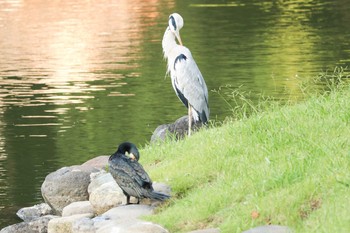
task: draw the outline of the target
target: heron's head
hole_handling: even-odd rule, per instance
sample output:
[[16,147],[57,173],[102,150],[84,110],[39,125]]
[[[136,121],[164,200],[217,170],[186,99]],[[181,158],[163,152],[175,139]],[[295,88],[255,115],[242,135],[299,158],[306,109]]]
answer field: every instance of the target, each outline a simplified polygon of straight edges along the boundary
[[182,17],[177,13],[174,13],[169,16],[169,27],[172,32],[173,32],[180,44],[181,46],[182,44],[182,43],[180,35],[180,29],[184,26],[184,22]]
[[126,155],[132,159],[138,161],[140,156],[139,153],[139,152],[135,144],[129,142],[125,142],[119,145],[117,153],[119,153],[118,152]]

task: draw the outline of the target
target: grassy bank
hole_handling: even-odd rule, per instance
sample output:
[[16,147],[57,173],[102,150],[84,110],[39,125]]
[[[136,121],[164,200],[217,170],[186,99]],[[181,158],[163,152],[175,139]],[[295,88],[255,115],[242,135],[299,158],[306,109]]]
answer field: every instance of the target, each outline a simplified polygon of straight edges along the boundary
[[172,232],[185,232],[200,228],[219,227],[222,232],[240,232],[256,226],[270,224],[286,225],[298,232],[349,232],[350,226],[350,86],[338,90],[333,90],[326,94],[313,97],[302,103],[291,106],[270,107],[267,111],[260,112],[237,121],[228,122],[219,127],[210,127],[195,134],[189,138],[176,142],[170,140],[163,145],[150,145],[141,150],[141,161],[154,180],[167,182],[172,187],[174,197],[153,216],[149,219],[163,225]]

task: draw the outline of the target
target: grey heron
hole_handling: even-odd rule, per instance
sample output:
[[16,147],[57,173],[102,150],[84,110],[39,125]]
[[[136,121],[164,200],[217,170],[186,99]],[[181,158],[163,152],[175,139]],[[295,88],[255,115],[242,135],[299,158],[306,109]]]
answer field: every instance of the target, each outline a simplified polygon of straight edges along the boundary
[[[205,124],[208,122],[209,118],[208,92],[206,84],[202,75],[189,49],[182,45],[180,34],[180,30],[184,24],[183,18],[177,13],[174,13],[169,16],[168,26],[164,34],[162,42],[164,57],[167,61],[167,74],[170,74],[172,85],[177,96],[188,109],[188,135],[191,135],[192,117],[195,122],[199,121]],[[177,38],[179,44],[175,43]]]
[[[171,196],[161,193],[153,191],[152,181],[146,172],[143,168],[138,162],[140,156],[137,147],[133,143],[125,142],[120,144],[117,151],[111,155],[108,162],[109,166],[109,171],[126,196],[127,197],[126,204],[130,204],[130,196],[138,197],[138,204],[140,199],[141,198],[148,198],[162,201],[169,198]],[[127,152],[130,155],[126,155]]]

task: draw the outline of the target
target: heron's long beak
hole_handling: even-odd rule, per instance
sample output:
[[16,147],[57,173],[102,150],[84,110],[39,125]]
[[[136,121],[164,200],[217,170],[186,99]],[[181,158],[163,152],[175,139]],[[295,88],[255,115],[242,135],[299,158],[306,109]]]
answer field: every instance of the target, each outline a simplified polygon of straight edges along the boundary
[[183,45],[182,42],[180,35],[180,33],[178,32],[175,34],[177,39],[181,46]]

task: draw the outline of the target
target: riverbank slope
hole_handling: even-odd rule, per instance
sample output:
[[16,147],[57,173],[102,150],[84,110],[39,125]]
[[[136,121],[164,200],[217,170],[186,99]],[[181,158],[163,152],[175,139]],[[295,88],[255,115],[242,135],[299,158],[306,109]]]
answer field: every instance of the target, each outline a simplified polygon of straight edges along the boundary
[[141,162],[154,180],[167,182],[172,188],[173,198],[154,215],[147,218],[160,224],[173,232],[186,232],[193,229],[219,227],[222,232],[241,232],[256,226],[271,224],[288,226],[297,232],[347,232],[350,228],[350,174],[350,85],[312,97],[306,101],[295,105],[271,107],[266,110],[238,120],[226,122],[221,126],[201,130],[189,138],[176,142],[170,140],[161,145],[151,144],[141,150]]

